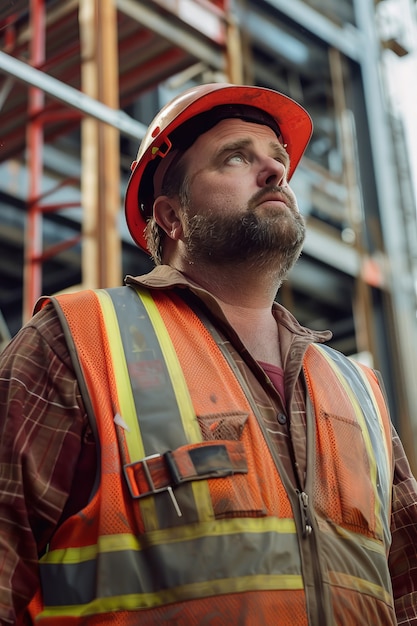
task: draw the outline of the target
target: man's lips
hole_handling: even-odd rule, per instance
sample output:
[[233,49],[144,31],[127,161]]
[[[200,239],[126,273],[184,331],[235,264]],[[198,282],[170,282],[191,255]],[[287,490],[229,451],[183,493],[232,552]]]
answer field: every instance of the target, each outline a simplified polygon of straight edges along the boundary
[[290,194],[286,193],[282,188],[278,187],[270,188],[266,188],[259,191],[254,195],[249,203],[249,208],[253,210],[256,207],[261,205],[265,203],[277,203],[284,204],[288,208],[296,211],[296,207],[292,198]]
[[287,197],[283,194],[279,193],[268,193],[258,199],[258,204],[261,204],[269,202],[277,202],[285,204],[288,208],[289,202]]

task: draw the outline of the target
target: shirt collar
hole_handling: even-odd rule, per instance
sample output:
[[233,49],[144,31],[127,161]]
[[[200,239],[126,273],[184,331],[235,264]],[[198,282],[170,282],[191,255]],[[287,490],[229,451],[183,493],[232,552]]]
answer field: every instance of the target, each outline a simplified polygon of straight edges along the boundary
[[[158,265],[147,274],[136,276],[136,277],[129,275],[125,277],[125,284],[140,286],[150,289],[164,290],[168,289],[179,288],[189,289],[204,302],[209,309],[227,325],[227,321],[222,312],[218,299],[196,283],[192,281],[179,271],[167,265]],[[303,336],[308,342],[316,342],[321,343],[327,341],[333,336],[330,330],[321,331],[313,330],[301,325],[289,311],[279,303],[273,303],[273,312],[278,324],[283,326],[294,334],[299,336]]]

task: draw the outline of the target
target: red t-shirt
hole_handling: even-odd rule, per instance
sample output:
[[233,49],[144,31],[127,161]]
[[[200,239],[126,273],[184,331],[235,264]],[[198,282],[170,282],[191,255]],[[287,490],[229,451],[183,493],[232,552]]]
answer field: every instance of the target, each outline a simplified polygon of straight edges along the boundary
[[283,369],[277,366],[259,361],[259,364],[263,369],[270,379],[276,389],[280,395],[285,407],[284,379],[284,374]]

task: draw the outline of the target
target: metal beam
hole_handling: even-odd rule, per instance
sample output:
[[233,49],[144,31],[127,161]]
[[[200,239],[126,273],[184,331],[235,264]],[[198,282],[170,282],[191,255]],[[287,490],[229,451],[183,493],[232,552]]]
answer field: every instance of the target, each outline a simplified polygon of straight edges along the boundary
[[301,0],[266,0],[269,5],[278,10],[296,23],[318,38],[340,51],[348,57],[355,61],[359,62],[366,52],[365,42],[362,34],[352,24],[346,24],[340,27],[330,20],[312,8],[305,2]]
[[118,129],[123,135],[136,140],[142,139],[147,129],[145,125],[135,120],[122,111],[113,109],[55,78],[5,53],[0,50],[0,73],[13,77],[26,84],[40,89],[53,98],[58,100],[70,107]]
[[341,271],[356,279],[360,270],[360,258],[356,249],[340,240],[325,233],[311,221],[307,221],[307,231],[305,243],[303,248],[304,252],[313,258],[325,263],[331,267]]
[[415,383],[415,368],[417,348],[416,313],[416,301],[415,288],[410,271],[410,261],[407,255],[407,246],[405,229],[398,183],[395,179],[394,153],[380,78],[380,51],[374,24],[375,17],[373,3],[354,0],[357,21],[368,42],[366,53],[363,58],[362,69],[364,92],[367,111],[376,184],[376,189],[385,248],[389,262],[390,272],[389,281],[392,300],[392,312],[394,332],[393,342],[398,353],[392,357],[393,376],[398,376],[397,386],[404,396],[406,406],[402,407],[403,415],[399,416],[404,443],[414,471],[417,471],[417,453],[416,449],[417,433],[417,387]]
[[203,60],[212,67],[222,71],[225,71],[225,54],[221,50],[217,50],[212,46],[205,43],[200,33],[192,34],[183,27],[176,26],[172,19],[170,20],[151,8],[149,8],[149,3],[143,3],[136,0],[116,0],[116,7],[123,13],[180,48],[185,50],[198,60]]

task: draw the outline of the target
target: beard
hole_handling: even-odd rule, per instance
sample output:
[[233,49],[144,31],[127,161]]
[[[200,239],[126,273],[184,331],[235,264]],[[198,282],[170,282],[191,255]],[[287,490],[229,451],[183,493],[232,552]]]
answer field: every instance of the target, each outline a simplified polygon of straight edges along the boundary
[[[259,269],[270,269],[282,281],[299,257],[305,237],[305,223],[297,208],[294,198],[280,187],[269,187],[261,190],[249,201],[245,212],[237,214],[230,213],[216,214],[210,213],[202,214],[194,213],[191,202],[184,209],[185,222],[184,226],[187,261],[192,264],[201,263],[205,265],[222,266],[226,264],[255,266]],[[262,198],[272,192],[279,192],[287,204],[287,209],[276,207],[257,209],[258,204],[262,202]]]

